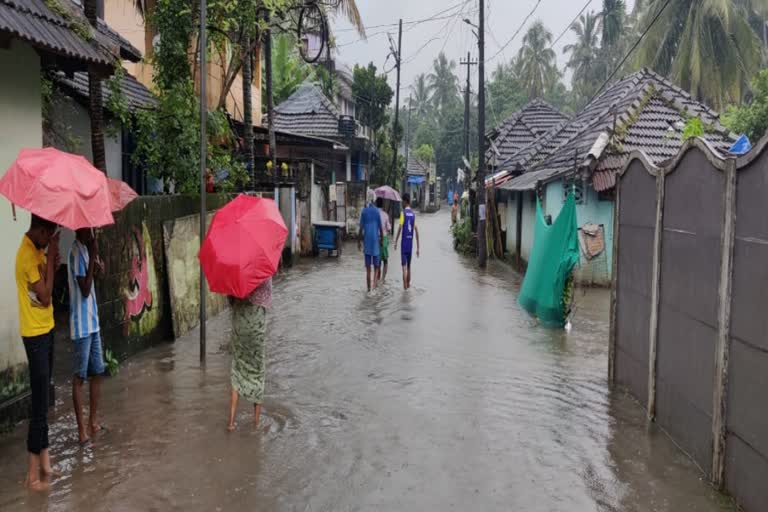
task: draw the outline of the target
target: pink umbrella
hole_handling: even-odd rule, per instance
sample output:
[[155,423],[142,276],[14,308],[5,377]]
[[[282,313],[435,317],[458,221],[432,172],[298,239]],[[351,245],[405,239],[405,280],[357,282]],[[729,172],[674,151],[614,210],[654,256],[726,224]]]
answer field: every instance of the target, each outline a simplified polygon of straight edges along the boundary
[[122,210],[131,202],[138,197],[138,194],[126,183],[120,180],[108,178],[108,184],[110,195],[111,211],[114,212]]
[[375,189],[376,197],[380,197],[386,199],[397,202],[401,202],[401,196],[396,190],[389,186],[384,185]]
[[43,149],[24,149],[0,180],[0,193],[13,204],[21,207],[36,215],[70,229],[75,230],[86,227],[98,227],[113,224],[109,187],[105,174],[94,167],[84,157],[67,153],[51,148]]

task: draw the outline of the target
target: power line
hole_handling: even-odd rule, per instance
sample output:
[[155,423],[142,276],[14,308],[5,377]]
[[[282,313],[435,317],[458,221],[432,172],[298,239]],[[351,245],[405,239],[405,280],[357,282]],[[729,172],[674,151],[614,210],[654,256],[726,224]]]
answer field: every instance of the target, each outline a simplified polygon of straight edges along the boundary
[[[463,6],[467,2],[463,0],[462,1],[452,6],[437,12],[426,18],[408,21],[403,21],[403,25],[410,25],[419,24],[431,21],[436,21],[439,19],[446,19],[446,17],[438,18],[436,17],[445,13]],[[394,22],[387,24],[373,25],[365,27],[365,29],[382,28],[388,27],[392,28],[398,26],[399,22]],[[358,29],[352,28],[345,29],[337,29],[336,32],[356,31]]]
[[522,30],[527,22],[533,15],[539,6],[542,0],[537,0],[537,2],[533,8],[509,40],[490,58],[485,60],[485,62],[489,62],[496,58],[500,54],[506,49]]
[[549,49],[553,49],[560,40],[567,32],[577,21],[582,14],[584,13],[587,8],[592,2],[594,0],[588,0],[579,12],[574,18],[563,30],[554,41],[550,46]]
[[592,102],[612,79],[618,71],[624,64],[629,57],[639,45],[642,40],[647,34],[667,7],[671,2],[671,0],[667,0],[663,6],[659,10],[655,16],[634,44],[624,56],[605,81],[596,91],[590,99],[588,104]]

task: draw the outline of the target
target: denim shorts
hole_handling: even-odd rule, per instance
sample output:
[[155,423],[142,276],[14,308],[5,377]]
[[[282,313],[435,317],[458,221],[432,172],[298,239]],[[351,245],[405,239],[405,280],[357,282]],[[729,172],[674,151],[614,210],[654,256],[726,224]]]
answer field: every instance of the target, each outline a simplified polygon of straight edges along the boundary
[[105,374],[105,367],[103,359],[102,344],[100,333],[96,332],[83,338],[73,340],[74,349],[73,354],[73,363],[74,375],[84,381],[90,376],[99,376]]

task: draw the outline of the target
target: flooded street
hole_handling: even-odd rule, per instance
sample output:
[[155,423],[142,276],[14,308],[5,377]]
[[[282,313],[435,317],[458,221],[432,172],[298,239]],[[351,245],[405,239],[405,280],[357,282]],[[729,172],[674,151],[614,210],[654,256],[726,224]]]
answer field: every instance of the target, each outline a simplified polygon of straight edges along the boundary
[[268,343],[267,392],[263,422],[259,430],[250,426],[250,408],[241,403],[238,429],[229,435],[226,431],[230,359],[223,348],[229,330],[226,314],[209,323],[208,365],[201,371],[198,361],[197,333],[145,352],[124,364],[119,375],[105,382],[102,402],[103,420],[110,430],[89,448],[79,448],[67,382],[60,382],[52,427],[52,460],[62,472],[47,495],[31,495],[23,488],[26,424],[0,439],[0,510],[90,510],[131,511],[207,510],[310,511],[510,510],[532,512],[708,512],[732,510],[730,502],[712,490],[689,460],[655,427],[647,428],[642,409],[627,396],[607,390],[608,291],[577,291],[576,312],[572,333],[537,328],[515,302],[520,277],[503,265],[494,264],[484,273],[452,250],[447,209],[440,214],[419,217],[423,256],[414,262],[412,290],[403,293],[396,263],[384,288],[367,295],[361,257],[350,243],[341,259],[305,260],[276,280]]

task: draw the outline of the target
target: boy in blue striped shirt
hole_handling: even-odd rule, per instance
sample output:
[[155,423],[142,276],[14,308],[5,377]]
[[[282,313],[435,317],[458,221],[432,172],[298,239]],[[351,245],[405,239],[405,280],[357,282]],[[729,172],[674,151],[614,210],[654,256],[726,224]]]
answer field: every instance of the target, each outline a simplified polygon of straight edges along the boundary
[[[86,228],[77,231],[68,259],[68,278],[70,301],[70,324],[74,358],[74,370],[72,392],[80,443],[85,444],[90,440],[89,435],[95,435],[102,428],[96,423],[101,377],[105,371],[102,352],[97,304],[93,280],[98,262],[98,250],[92,229]],[[87,430],[83,419],[82,394],[83,384],[90,379],[90,416]]]

